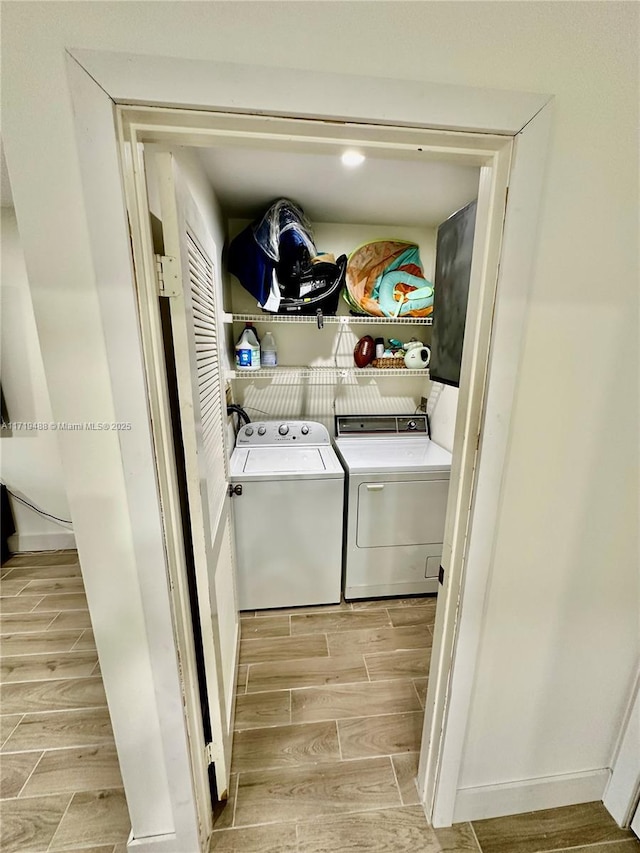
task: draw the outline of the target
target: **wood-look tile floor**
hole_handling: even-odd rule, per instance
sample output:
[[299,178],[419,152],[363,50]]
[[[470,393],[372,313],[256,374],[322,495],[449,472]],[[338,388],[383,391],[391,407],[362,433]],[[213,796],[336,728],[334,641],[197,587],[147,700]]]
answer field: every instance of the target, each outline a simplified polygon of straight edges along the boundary
[[107,706],[76,551],[13,556],[0,571],[0,849],[4,853],[41,853],[57,851],[92,853],[124,853],[130,824]]
[[[218,814],[210,850],[226,853],[524,853],[640,853],[640,842],[617,828],[600,802],[432,830],[426,823],[415,785],[436,602],[428,597],[243,614],[231,796]],[[7,853],[125,853],[129,820],[76,552],[15,556],[0,571],[0,851]]]
[[457,825],[442,831],[428,827],[415,786],[436,606],[434,597],[344,603],[340,605],[243,613],[230,799],[219,810],[210,847],[212,853],[478,853],[547,853],[570,850],[574,853],[640,853],[640,844],[627,832],[620,831],[600,803]]

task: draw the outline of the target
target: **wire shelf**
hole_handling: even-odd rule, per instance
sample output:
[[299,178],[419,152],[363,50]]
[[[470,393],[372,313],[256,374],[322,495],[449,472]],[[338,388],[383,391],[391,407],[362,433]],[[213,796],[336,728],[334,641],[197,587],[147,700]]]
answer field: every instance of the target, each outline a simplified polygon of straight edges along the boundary
[[429,380],[429,371],[425,369],[414,370],[405,368],[360,368],[284,366],[269,368],[262,368],[250,371],[231,369],[226,372],[227,379],[259,380],[279,378],[302,379],[314,379],[320,381],[336,380],[349,378],[422,377]]
[[[360,315],[356,316],[351,315],[323,316],[323,324],[357,325],[422,325],[431,326],[433,321],[432,317],[422,318],[392,318]],[[299,323],[316,324],[318,319],[314,316],[267,314],[224,314],[223,319],[225,323]]]

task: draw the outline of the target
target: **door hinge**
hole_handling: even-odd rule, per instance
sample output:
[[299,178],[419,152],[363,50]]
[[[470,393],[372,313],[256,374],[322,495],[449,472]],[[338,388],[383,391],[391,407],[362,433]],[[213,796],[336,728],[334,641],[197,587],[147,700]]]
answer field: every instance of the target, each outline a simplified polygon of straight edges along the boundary
[[445,571],[442,565],[440,565],[439,570],[438,577],[438,581],[440,585],[443,585],[444,581],[445,573]]
[[214,743],[208,743],[205,748],[205,754],[207,765],[211,765],[215,762],[215,758]]
[[174,297],[179,295],[181,291],[179,273],[178,259],[170,256],[155,255],[156,267],[156,277],[158,289],[158,295],[166,297]]

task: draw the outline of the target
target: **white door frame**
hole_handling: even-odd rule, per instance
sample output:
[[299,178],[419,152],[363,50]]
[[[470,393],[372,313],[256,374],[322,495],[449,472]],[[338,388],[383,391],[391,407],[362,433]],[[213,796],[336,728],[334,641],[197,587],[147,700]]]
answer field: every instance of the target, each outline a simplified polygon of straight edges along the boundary
[[[492,146],[483,149],[496,168],[484,172],[492,193],[500,184],[495,175],[505,173],[504,141],[517,136],[506,221],[490,354],[489,343],[495,281],[481,294],[480,320],[463,368],[473,376],[465,418],[460,419],[457,440],[477,459],[475,479],[465,480],[467,508],[473,499],[473,526],[457,525],[447,542],[453,560],[447,571],[436,649],[441,661],[453,660],[453,669],[442,665],[429,690],[427,728],[420,774],[427,814],[437,826],[452,822],[459,768],[470,701],[484,599],[490,572],[493,532],[499,506],[502,466],[506,451],[536,240],[536,225],[550,123],[549,96],[392,81],[332,75],[296,71],[297,87],[292,87],[289,71],[155,57],[75,51],[67,59],[82,185],[82,200],[90,242],[92,273],[99,302],[105,347],[118,419],[127,420],[125,387],[139,391],[142,348],[134,372],[136,385],[133,389],[131,364],[122,364],[122,310],[131,324],[135,284],[126,232],[126,215],[113,103],[161,105],[205,110],[306,117],[311,102],[315,118],[371,124],[425,128],[420,132],[449,149],[447,135],[462,131],[502,135],[503,157]],[[114,658],[107,632],[98,628],[96,635],[137,849],[196,850],[197,822],[187,739],[193,734],[180,719],[182,690],[177,690],[175,656],[161,643],[162,629],[180,631],[175,601],[170,594],[171,610],[154,611],[149,604],[157,597],[157,573],[138,563],[138,580],[147,638],[146,667],[155,689],[157,726],[150,727],[144,749],[164,756],[164,774],[141,758],[141,744],[130,739],[127,703],[118,682],[120,657]],[[30,193],[21,208],[21,183],[30,165],[10,139],[7,147],[17,211],[28,218]],[[144,477],[132,468],[122,474],[132,519]],[[145,779],[161,790],[171,809],[152,808]],[[122,457],[134,452],[139,435],[119,435]],[[33,239],[25,252],[37,269],[46,266]],[[493,217],[490,242],[497,253],[502,223]],[[90,607],[100,623],[101,600],[89,594]],[[469,431],[482,417],[482,433]],[[188,630],[183,630],[182,639],[188,649]],[[476,154],[485,141],[478,136]]]
[[[482,166],[474,254],[477,260],[473,268],[467,338],[472,344],[466,346],[462,375],[458,425],[454,450],[454,467],[451,480],[460,487],[451,488],[444,564],[452,567],[442,595],[449,604],[455,599],[448,592],[453,589],[457,598],[468,515],[473,485],[496,281],[504,218],[506,189],[512,152],[511,138],[497,135],[474,135],[409,128],[391,128],[371,125],[361,126],[255,116],[132,107],[123,107],[118,110],[125,154],[126,184],[138,182],[137,196],[142,197],[144,177],[136,165],[141,144],[161,142],[170,145],[232,144],[237,140],[260,139],[262,145],[282,145],[296,149],[339,153],[347,143],[363,150],[370,146],[387,155],[419,161],[431,150],[453,161]],[[443,716],[451,646],[444,641],[441,648],[449,648],[449,659],[443,657],[443,677],[431,679],[438,698],[437,711]],[[431,776],[431,789],[436,785],[437,760],[426,762],[430,752],[439,753],[438,741],[425,740],[425,773]],[[154,299],[153,271],[143,257],[135,265],[146,278],[144,289]],[[134,251],[140,243],[138,232],[150,226],[136,222],[137,208],[130,206]],[[147,343],[143,332],[143,347],[146,361],[154,361],[153,335]],[[139,309],[146,316],[150,311],[141,295]],[[455,610],[447,624],[451,635],[455,629]],[[434,724],[430,715],[426,723],[428,732]],[[427,812],[431,819],[432,807],[429,802]],[[429,751],[429,743],[437,747]],[[153,410],[160,408],[152,402]]]
[[631,824],[638,835],[638,811],[640,799],[640,673],[638,671],[625,720],[623,724],[613,763],[611,776],[603,797],[603,803],[620,827],[627,827]]

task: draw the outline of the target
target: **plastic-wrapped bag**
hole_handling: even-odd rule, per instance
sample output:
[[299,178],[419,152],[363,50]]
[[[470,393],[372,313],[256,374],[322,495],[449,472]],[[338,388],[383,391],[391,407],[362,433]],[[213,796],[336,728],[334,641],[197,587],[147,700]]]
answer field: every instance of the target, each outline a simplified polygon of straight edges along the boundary
[[261,219],[253,223],[236,236],[229,246],[228,269],[255,298],[262,309],[272,313],[291,313],[314,314],[318,311],[328,314],[335,314],[341,289],[344,284],[347,259],[344,254],[336,262],[331,255],[318,255],[310,224],[300,207],[292,201],[283,198],[272,203]]

